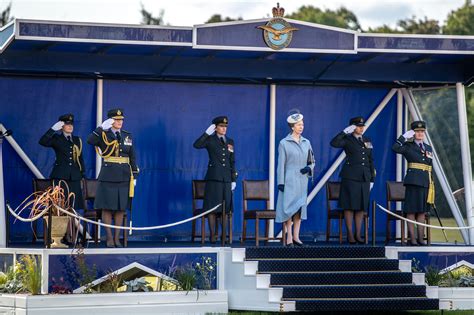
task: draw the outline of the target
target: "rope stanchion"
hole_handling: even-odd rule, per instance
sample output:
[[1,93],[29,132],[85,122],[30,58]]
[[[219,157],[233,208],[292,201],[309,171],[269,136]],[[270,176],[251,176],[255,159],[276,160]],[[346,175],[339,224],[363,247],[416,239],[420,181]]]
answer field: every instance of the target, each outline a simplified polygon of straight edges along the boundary
[[[163,225],[156,226],[142,227],[129,227],[113,225],[106,224],[88,219],[81,216],[77,214],[64,209],[56,205],[56,209],[61,212],[76,219],[100,226],[105,227],[124,230],[133,230],[142,231],[160,229],[168,228],[174,226],[186,223],[199,218],[208,214],[218,209],[222,205],[218,203],[218,205],[198,215],[176,222]],[[43,212],[39,214],[32,218],[24,218],[20,216],[7,204],[7,208],[12,215],[17,219],[23,222],[32,222],[42,217]]]
[[407,222],[422,226],[435,229],[448,230],[463,230],[474,229],[474,226],[456,227],[444,227],[426,224],[409,219],[399,215],[389,210],[388,210],[379,204],[377,204],[378,207],[389,215],[393,216],[401,220],[403,220]]

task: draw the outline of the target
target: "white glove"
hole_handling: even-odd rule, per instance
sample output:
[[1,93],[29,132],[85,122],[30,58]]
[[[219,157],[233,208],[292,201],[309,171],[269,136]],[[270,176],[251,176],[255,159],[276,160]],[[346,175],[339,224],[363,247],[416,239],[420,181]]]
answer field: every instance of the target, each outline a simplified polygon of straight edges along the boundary
[[215,132],[216,128],[216,125],[215,124],[211,124],[206,130],[205,133],[209,135],[211,135]]
[[415,135],[415,131],[411,130],[406,131],[403,135],[403,136],[405,139],[409,139],[413,137]]
[[114,119],[112,118],[110,118],[106,120],[101,124],[101,128],[104,130],[107,130],[111,128],[114,122]]
[[350,134],[353,133],[356,128],[356,126],[355,125],[351,125],[347,127],[342,131],[346,134]]
[[370,182],[370,187],[369,191],[371,191],[373,189],[374,183],[372,182]]
[[235,190],[236,186],[236,182],[232,182],[231,185],[231,189],[232,191]]
[[64,125],[64,122],[63,121],[59,121],[55,123],[51,128],[52,129],[55,131],[57,131],[61,130]]
[[133,181],[134,186],[136,186],[137,182],[137,180],[135,178]]

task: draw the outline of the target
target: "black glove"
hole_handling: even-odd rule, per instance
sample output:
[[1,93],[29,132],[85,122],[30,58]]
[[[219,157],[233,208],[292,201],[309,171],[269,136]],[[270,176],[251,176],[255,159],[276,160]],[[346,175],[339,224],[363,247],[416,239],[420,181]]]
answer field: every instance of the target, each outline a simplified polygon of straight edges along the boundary
[[306,174],[311,172],[311,168],[308,166],[305,167],[300,170],[301,174]]
[[282,192],[284,192],[284,185],[282,184],[280,185],[278,185],[278,190]]

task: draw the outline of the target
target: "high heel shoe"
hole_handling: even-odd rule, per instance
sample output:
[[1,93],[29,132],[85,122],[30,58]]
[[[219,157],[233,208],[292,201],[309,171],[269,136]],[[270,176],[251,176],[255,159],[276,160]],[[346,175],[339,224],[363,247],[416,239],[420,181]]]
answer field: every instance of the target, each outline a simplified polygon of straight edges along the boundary
[[298,247],[303,247],[304,245],[304,243],[300,241],[301,242],[299,242],[295,240],[293,240],[293,244]]

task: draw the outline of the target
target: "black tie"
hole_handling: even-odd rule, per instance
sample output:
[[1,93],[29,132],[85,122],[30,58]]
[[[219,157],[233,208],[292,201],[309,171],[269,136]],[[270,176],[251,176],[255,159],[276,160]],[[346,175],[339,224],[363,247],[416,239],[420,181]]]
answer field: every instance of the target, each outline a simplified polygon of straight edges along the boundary
[[226,144],[224,138],[222,137],[220,137],[220,139],[223,145],[225,145]]
[[360,143],[360,144],[364,145],[364,142],[362,141],[362,137],[359,137],[357,138]]
[[71,136],[67,136],[67,140],[70,142],[72,142]]
[[423,145],[420,141],[419,146],[422,151],[424,151]]
[[115,134],[116,135],[116,139],[120,142],[121,142],[121,137],[120,132],[117,131]]

